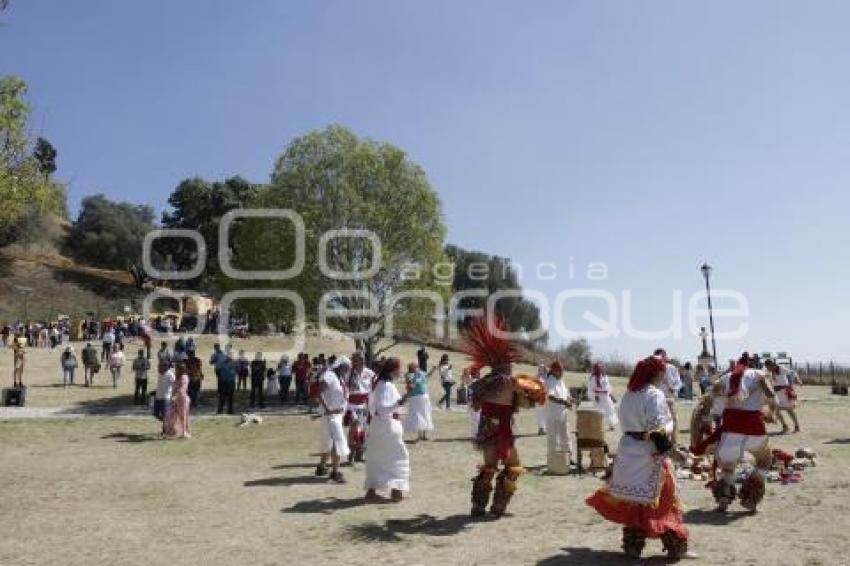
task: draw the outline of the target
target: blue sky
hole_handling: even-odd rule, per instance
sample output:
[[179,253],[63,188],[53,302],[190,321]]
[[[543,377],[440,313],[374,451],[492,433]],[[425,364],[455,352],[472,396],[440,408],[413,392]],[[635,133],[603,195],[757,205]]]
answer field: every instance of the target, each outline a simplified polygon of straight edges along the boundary
[[[591,287],[633,295],[632,318],[642,330],[669,326],[675,288],[687,295],[703,287],[698,267],[706,258],[715,266],[713,285],[742,292],[749,300],[748,335],[719,343],[719,357],[726,358],[741,350],[787,350],[800,359],[850,361],[845,337],[850,252],[847,243],[850,169],[850,37],[846,32],[850,5],[840,2],[660,2],[621,1],[495,2],[397,2],[159,1],[141,2],[14,0],[0,19],[0,73],[15,73],[30,83],[34,133],[48,138],[59,148],[59,176],[68,182],[71,205],[92,191],[160,207],[180,179],[197,175],[216,180],[236,173],[258,182],[267,180],[275,158],[295,135],[340,122],[367,136],[397,144],[424,167],[442,199],[451,242],[512,258],[524,266],[524,283],[553,301],[562,290]],[[636,358],[661,343],[673,352],[691,358],[700,350],[697,338],[641,340],[620,336],[592,342],[596,353]],[[577,302],[558,315],[581,334],[580,311],[597,303]],[[586,280],[584,271],[589,262],[605,262],[610,277],[604,282]],[[539,281],[533,271],[538,262],[555,263],[559,277],[552,281]],[[718,321],[718,330],[736,327],[739,321]]]

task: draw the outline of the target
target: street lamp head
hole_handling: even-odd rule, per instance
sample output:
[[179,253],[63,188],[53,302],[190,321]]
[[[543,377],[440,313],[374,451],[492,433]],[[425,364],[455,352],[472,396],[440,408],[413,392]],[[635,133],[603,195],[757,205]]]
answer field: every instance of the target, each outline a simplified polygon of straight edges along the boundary
[[713,268],[706,263],[704,263],[701,267],[700,269],[705,279],[708,280],[710,276],[712,269]]

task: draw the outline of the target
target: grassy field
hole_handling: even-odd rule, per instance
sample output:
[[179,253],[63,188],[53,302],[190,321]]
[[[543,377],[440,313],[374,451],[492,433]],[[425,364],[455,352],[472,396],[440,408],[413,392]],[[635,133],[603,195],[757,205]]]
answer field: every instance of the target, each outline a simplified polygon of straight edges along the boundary
[[[72,419],[7,419],[0,422],[0,473],[6,489],[0,507],[1,565],[166,564],[178,565],[343,563],[348,564],[629,564],[619,555],[620,530],[596,516],[582,501],[601,484],[591,476],[549,477],[540,474],[545,458],[545,439],[537,436],[533,413],[527,411],[518,416],[519,449],[529,472],[522,480],[509,516],[499,521],[473,521],[468,517],[470,480],[478,458],[468,442],[468,417],[464,411],[435,412],[437,432],[433,441],[411,445],[412,496],[400,505],[363,506],[363,468],[347,469],[349,484],[338,486],[313,477],[318,424],[302,414],[268,416],[261,425],[238,427],[236,417],[204,417],[194,420],[194,437],[187,441],[158,441],[158,423],[150,418],[89,417]],[[787,449],[808,445],[820,453],[818,467],[807,469],[804,483],[788,486],[770,483],[766,500],[757,516],[713,513],[710,493],[695,481],[681,483],[695,551],[701,554],[700,564],[850,564],[850,478],[846,477],[850,466],[850,402],[829,395],[825,388],[808,387],[802,390],[802,435],[774,437],[774,445]],[[130,391],[126,390],[32,387],[31,404],[70,405],[121,399]],[[32,385],[55,383],[56,370],[40,379],[35,368],[50,366],[59,355],[38,352],[31,357]],[[646,555],[660,556],[660,543],[649,543]],[[12,356],[0,351],[4,375]],[[401,354],[408,360],[415,348],[407,345]],[[687,422],[688,405],[681,406],[682,422]]]

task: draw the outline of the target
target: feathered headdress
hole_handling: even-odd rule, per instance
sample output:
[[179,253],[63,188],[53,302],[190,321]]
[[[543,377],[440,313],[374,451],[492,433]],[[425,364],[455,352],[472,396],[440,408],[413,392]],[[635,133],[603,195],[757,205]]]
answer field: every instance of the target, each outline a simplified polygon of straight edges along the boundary
[[520,359],[520,354],[512,342],[504,338],[501,333],[507,332],[506,324],[500,315],[489,321],[484,317],[474,320],[471,324],[462,350],[472,358],[473,367],[478,369],[487,366],[493,370],[505,368]]

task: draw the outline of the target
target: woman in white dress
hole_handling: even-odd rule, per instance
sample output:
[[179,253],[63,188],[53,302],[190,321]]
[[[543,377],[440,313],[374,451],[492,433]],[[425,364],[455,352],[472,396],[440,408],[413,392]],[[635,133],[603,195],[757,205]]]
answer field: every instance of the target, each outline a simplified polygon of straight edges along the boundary
[[616,402],[612,394],[612,388],[608,377],[605,373],[605,367],[601,362],[597,362],[593,367],[592,373],[588,381],[588,397],[594,404],[596,408],[604,413],[606,418],[606,423],[609,430],[614,430],[618,424]]
[[403,500],[403,493],[409,491],[409,455],[403,440],[403,428],[399,420],[399,412],[403,399],[392,381],[400,377],[401,366],[398,358],[389,358],[382,367],[375,387],[369,395],[368,408],[371,421],[368,431],[367,442],[368,457],[366,467],[365,489],[367,502],[384,502],[384,498],[378,495],[377,490],[389,490],[393,503]]
[[404,432],[409,433],[415,433],[418,440],[428,440],[428,432],[434,430],[432,419],[432,409],[428,389],[428,376],[420,370],[417,364],[411,363],[408,368],[408,372],[405,377],[407,392],[405,398],[407,409],[407,416],[404,423]]

